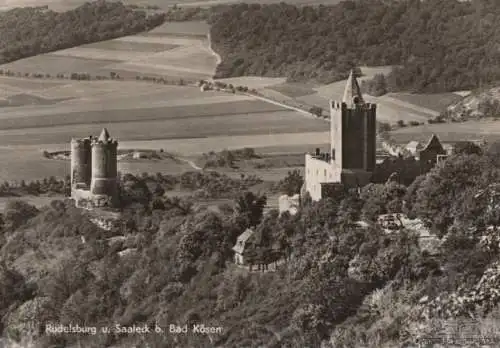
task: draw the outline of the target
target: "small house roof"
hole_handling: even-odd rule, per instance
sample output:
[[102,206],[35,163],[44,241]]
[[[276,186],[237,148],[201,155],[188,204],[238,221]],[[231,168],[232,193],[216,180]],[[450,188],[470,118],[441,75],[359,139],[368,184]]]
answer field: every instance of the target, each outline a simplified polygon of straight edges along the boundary
[[233,250],[237,253],[241,254],[244,252],[245,246],[249,238],[253,235],[254,235],[254,231],[250,229],[246,229],[240,236],[238,236],[236,243],[233,248]]
[[425,146],[424,146],[423,150],[426,150],[432,146],[438,146],[442,148],[444,150],[441,142],[435,133],[430,138]]
[[420,142],[416,141],[411,141],[406,145],[406,149],[410,150],[411,149],[418,149],[422,147],[422,144]]

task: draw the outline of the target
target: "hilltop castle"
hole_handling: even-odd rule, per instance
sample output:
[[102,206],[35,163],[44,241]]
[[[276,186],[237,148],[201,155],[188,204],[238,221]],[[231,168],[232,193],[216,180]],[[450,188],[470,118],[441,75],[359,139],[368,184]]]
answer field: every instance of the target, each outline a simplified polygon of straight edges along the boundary
[[71,197],[75,200],[76,206],[86,208],[109,207],[109,208],[118,206],[117,158],[117,150],[118,144],[117,140],[111,138],[105,127],[98,138],[91,136],[81,139],[72,139],[71,144]]
[[331,116],[330,127],[330,153],[322,153],[317,148],[315,154],[305,154],[305,178],[302,193],[308,192],[314,202],[328,195],[330,190],[340,187],[359,187],[368,184],[376,164],[376,104],[365,103],[357,80],[352,70],[345,88],[342,102],[330,101],[330,112]]

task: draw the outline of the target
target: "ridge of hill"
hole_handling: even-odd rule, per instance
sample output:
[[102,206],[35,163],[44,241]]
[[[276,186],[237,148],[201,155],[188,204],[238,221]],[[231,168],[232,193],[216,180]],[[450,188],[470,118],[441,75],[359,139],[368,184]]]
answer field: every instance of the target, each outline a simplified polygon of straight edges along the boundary
[[473,89],[500,80],[500,70],[495,62],[500,60],[500,52],[494,42],[500,42],[499,34],[494,23],[500,22],[500,8],[495,0],[479,0],[472,2],[458,2],[454,0],[439,0],[420,1],[409,0],[398,2],[370,1],[345,1],[337,5],[313,7],[309,6],[299,7],[283,3],[270,5],[240,4],[224,7],[209,17],[213,47],[222,57],[222,63],[218,66],[216,78],[252,75],[271,77],[286,77],[291,81],[312,81],[327,83],[344,79],[351,68],[362,65],[374,66],[387,65],[398,66],[387,78],[389,91],[406,91],[430,93]]

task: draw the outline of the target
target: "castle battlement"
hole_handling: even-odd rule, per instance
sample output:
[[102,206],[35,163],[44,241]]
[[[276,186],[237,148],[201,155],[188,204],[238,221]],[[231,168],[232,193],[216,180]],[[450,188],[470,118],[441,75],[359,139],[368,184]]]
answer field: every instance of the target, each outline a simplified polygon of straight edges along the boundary
[[351,109],[372,110],[376,110],[377,105],[374,103],[363,103],[365,104],[355,103],[349,106],[347,103],[334,101],[332,100],[330,103],[331,109],[341,110],[346,109]]
[[313,159],[327,162],[329,163],[331,159],[331,155],[327,152],[321,152],[319,148],[318,147],[314,153],[308,153],[309,156]]
[[92,138],[94,137],[90,136],[86,138],[72,138],[71,141],[72,144],[91,144],[92,140]]
[[72,139],[71,144],[71,197],[76,200],[76,205],[80,207],[90,208],[101,207],[112,207],[116,206],[118,198],[117,165],[117,153],[118,141],[110,137],[108,131],[104,128],[99,137],[90,136],[86,138],[78,139]]
[[91,143],[92,146],[97,146],[108,147],[112,148],[113,147],[117,147],[118,145],[118,144],[117,140],[113,139],[110,139],[106,141],[102,141],[97,139],[93,139]]

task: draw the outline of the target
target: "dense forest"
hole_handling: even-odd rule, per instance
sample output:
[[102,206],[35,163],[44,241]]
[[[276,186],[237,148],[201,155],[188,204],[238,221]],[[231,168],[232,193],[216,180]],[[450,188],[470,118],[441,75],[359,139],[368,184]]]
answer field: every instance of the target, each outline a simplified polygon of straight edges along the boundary
[[[161,175],[123,176],[121,193],[126,205],[121,218],[108,230],[91,223],[91,213],[74,208],[71,201],[55,201],[39,210],[23,202],[13,201],[5,206],[0,225],[0,329],[6,337],[25,342],[28,336],[36,347],[94,347],[117,346],[182,347],[320,347],[377,347],[412,346],[438,336],[443,320],[476,317],[474,332],[497,342],[499,338],[486,331],[500,316],[498,289],[500,277],[499,268],[500,215],[494,207],[496,190],[490,184],[500,181],[499,147],[495,144],[482,148],[469,144],[456,149],[453,155],[426,175],[418,177],[408,186],[392,181],[382,184],[371,184],[358,191],[347,191],[315,203],[305,197],[301,210],[294,216],[273,211],[263,216],[264,196],[244,191],[245,184],[224,193],[233,203],[220,203],[217,210],[197,205],[195,195],[178,198],[163,195],[173,179]],[[249,226],[255,230],[248,260],[261,260],[274,249],[286,262],[275,272],[249,272],[234,265],[232,248],[238,236]],[[145,325],[154,332],[148,334],[47,334],[45,327],[49,324],[95,327]],[[389,233],[374,221],[384,213],[400,213],[419,218],[435,237],[424,244],[414,230],[399,228]],[[175,179],[191,189],[208,186],[224,190],[226,181],[239,181],[215,174],[197,173]],[[155,326],[167,329],[169,324],[223,327],[222,332],[210,334],[154,334]],[[298,172],[292,172],[282,183],[282,189],[296,191],[301,186]],[[214,188],[203,196],[222,197]]]
[[373,1],[345,1],[337,5],[313,7],[307,6],[298,7],[284,3],[267,5],[253,4],[239,4],[222,8],[210,15],[211,33],[214,48],[223,58],[217,70],[217,77],[239,76],[243,75],[284,76],[293,81],[314,80],[323,83],[328,83],[345,78],[352,67],[366,65],[370,66],[393,65],[397,67],[386,81],[390,90],[405,90],[423,92],[449,91],[471,89],[498,81],[500,77],[500,32],[496,23],[500,23],[500,7],[497,0],[477,0],[467,1],[445,0],[407,0],[390,2],[377,0]]
[[140,32],[149,30],[163,23],[164,19],[164,14],[146,15],[145,11],[135,10],[118,2],[108,2],[100,0],[85,4],[73,10],[61,13],[56,12],[40,7],[36,8],[32,7],[17,8],[4,12],[0,12],[0,64],[31,56],[94,42],[111,39]]

